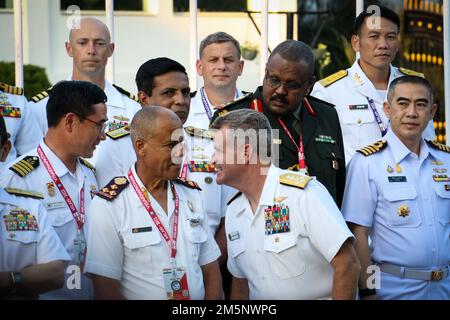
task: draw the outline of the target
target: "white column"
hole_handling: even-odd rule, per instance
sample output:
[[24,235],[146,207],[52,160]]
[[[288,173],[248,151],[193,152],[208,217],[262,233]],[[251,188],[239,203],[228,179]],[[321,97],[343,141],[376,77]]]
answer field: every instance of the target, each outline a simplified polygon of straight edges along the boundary
[[[115,36],[114,29],[114,0],[105,0],[106,25],[108,26],[111,36],[111,43],[114,43]],[[115,62],[114,53],[109,59],[108,63],[106,67],[106,78],[109,82],[114,83],[115,81]]]
[[446,144],[450,146],[450,83],[450,23],[450,0],[443,0],[444,7],[443,14],[443,27],[444,35],[443,39],[444,45],[444,80],[445,104],[446,136]]
[[15,86],[24,88],[23,64],[23,38],[22,31],[23,33],[22,26],[22,0],[14,0],[13,6],[14,12],[14,25],[15,47]]
[[268,59],[268,0],[262,0],[261,17],[261,48],[260,53],[261,51],[260,58],[260,77],[261,81],[262,81],[264,77],[266,64]]
[[358,16],[364,9],[364,0],[356,0],[356,16]]
[[198,86],[198,79],[197,75],[196,64],[198,57],[198,36],[197,13],[198,9],[197,4],[197,0],[189,0],[190,24],[190,30],[189,28],[190,36],[190,55],[189,59],[190,63],[189,76],[191,90],[193,91],[197,90]]

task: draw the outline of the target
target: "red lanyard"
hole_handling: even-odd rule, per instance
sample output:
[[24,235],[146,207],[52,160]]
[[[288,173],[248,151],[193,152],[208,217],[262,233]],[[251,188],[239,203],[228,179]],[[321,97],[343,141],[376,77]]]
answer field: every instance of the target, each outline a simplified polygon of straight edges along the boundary
[[37,149],[38,156],[42,161],[46,169],[54,183],[55,183],[68,206],[76,223],[77,223],[78,231],[82,229],[85,221],[84,198],[84,181],[83,186],[80,191],[80,210],[78,211],[73,202],[70,196],[65,188],[62,183],[60,179],[56,174],[50,162],[42,149],[40,144]]
[[298,151],[299,171],[303,172],[303,173],[307,174],[307,168],[305,158],[303,141],[302,136],[302,132],[301,128],[299,134],[300,138],[299,140],[299,144],[297,144],[288,129],[284,123],[281,119],[282,118],[278,118],[279,123],[280,123],[292,142],[293,142],[296,147]]
[[151,205],[140,188],[130,168],[128,173],[128,177],[138,197],[141,201],[151,218],[163,237],[171,251],[171,258],[175,259],[177,251],[176,245],[178,233],[179,204],[179,199],[174,186],[171,181],[170,184],[171,190],[175,199],[174,218],[173,230],[172,235],[172,241],[169,235]]

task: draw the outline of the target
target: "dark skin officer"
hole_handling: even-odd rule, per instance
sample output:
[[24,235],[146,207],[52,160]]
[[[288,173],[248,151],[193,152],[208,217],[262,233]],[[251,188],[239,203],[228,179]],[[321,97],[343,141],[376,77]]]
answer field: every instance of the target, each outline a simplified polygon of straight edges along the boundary
[[217,111],[211,120],[212,122],[218,117],[230,111],[245,108],[250,108],[264,113],[268,119],[273,129],[278,130],[280,140],[274,140],[274,144],[279,144],[279,168],[299,171],[302,167],[299,157],[299,149],[303,147],[307,173],[311,176],[315,176],[327,189],[339,207],[341,206],[345,183],[345,162],[342,135],[337,113],[333,105],[308,95],[315,82],[314,71],[314,57],[310,47],[300,41],[288,40],[278,45],[273,51],[268,60],[262,87],[258,87],[253,94],[249,94]]

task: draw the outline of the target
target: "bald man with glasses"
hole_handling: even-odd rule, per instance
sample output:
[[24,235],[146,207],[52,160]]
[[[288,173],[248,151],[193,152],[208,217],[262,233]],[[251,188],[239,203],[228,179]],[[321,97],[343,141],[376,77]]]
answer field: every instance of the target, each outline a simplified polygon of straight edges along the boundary
[[277,165],[281,168],[301,172],[310,176],[315,176],[327,189],[339,207],[341,205],[345,183],[345,162],[342,135],[337,114],[333,105],[308,95],[315,82],[314,71],[314,57],[310,48],[302,41],[288,40],[278,45],[269,57],[262,86],[257,88],[253,95],[248,95],[226,106],[214,114],[212,121],[230,111],[245,108],[250,108],[263,113],[269,120],[274,132],[273,144],[279,145],[279,157]]

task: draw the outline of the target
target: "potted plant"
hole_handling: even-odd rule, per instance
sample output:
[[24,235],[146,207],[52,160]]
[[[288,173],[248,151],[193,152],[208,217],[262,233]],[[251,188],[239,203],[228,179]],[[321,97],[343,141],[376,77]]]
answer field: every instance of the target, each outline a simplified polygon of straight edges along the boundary
[[241,46],[241,53],[242,57],[246,60],[251,60],[255,59],[258,53],[258,46],[256,45],[251,44],[249,41],[245,41]]

